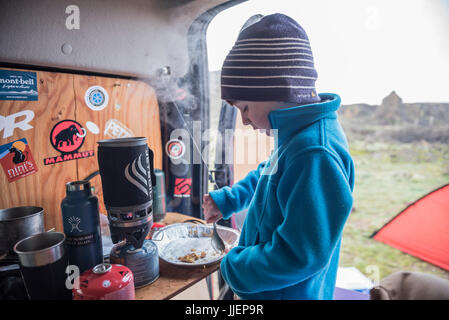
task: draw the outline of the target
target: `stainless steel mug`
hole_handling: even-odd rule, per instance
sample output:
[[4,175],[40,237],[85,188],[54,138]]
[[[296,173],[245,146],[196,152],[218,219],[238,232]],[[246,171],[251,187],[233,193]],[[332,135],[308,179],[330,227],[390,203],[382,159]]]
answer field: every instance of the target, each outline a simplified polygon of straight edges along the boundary
[[66,287],[66,269],[68,265],[68,259],[65,248],[65,242],[66,238],[64,233],[56,232],[45,232],[36,234],[21,240],[14,246],[14,251],[18,254],[22,275],[30,300],[68,300],[72,299],[72,293],[71,288]]
[[44,209],[40,207],[28,206],[22,206],[20,207],[14,207],[0,210],[0,251],[9,254],[13,253],[13,247],[19,240],[38,233],[44,232]]

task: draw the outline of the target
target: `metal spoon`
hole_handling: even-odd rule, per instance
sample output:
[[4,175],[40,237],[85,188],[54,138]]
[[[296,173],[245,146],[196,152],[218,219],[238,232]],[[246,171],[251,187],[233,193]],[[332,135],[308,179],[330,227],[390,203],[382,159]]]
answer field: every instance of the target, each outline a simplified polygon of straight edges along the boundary
[[213,232],[211,240],[212,246],[215,250],[220,252],[221,253],[225,251],[225,244],[224,242],[219,235],[217,231],[216,224],[221,218],[219,219],[213,223]]

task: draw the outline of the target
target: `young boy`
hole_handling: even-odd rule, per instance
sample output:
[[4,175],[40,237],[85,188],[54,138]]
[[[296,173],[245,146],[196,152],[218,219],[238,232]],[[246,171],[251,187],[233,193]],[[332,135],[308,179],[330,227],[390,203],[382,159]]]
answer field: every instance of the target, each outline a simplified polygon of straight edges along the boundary
[[340,105],[340,98],[337,94],[324,93],[317,95],[315,88],[316,73],[308,38],[302,27],[292,19],[280,13],[258,18],[240,31],[237,41],[224,62],[221,78],[222,97],[240,110],[243,123],[259,130],[266,130],[268,134],[277,130],[277,144],[271,156],[243,179],[232,186],[211,192],[203,197],[203,207],[206,220],[212,222],[220,218],[229,219],[233,213],[248,209],[238,246],[229,251],[221,263],[221,274],[235,294],[242,299],[332,299],[335,286],[342,232],[353,203],[354,168],[344,133],[338,121],[336,112]]

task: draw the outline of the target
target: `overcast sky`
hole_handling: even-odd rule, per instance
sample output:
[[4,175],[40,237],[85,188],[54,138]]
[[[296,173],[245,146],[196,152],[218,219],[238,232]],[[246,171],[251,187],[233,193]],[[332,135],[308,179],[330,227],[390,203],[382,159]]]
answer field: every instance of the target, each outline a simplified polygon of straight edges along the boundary
[[449,0],[265,0],[250,0],[221,13],[211,22],[207,35],[210,70],[220,70],[225,56],[234,44],[241,26],[253,14],[260,13],[265,15],[278,12],[286,14],[295,19],[307,32],[313,51],[315,66],[318,72],[317,91],[338,93],[342,98],[343,104],[360,103],[379,104],[384,97],[394,90],[400,95],[405,102],[449,102]]

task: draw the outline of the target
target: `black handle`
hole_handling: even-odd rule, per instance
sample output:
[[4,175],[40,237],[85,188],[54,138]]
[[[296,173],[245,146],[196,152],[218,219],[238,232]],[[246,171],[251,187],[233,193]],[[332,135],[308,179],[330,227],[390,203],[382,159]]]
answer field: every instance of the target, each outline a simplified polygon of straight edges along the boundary
[[156,177],[154,173],[154,154],[152,150],[148,147],[149,153],[150,171],[152,184],[153,188],[156,184]]

